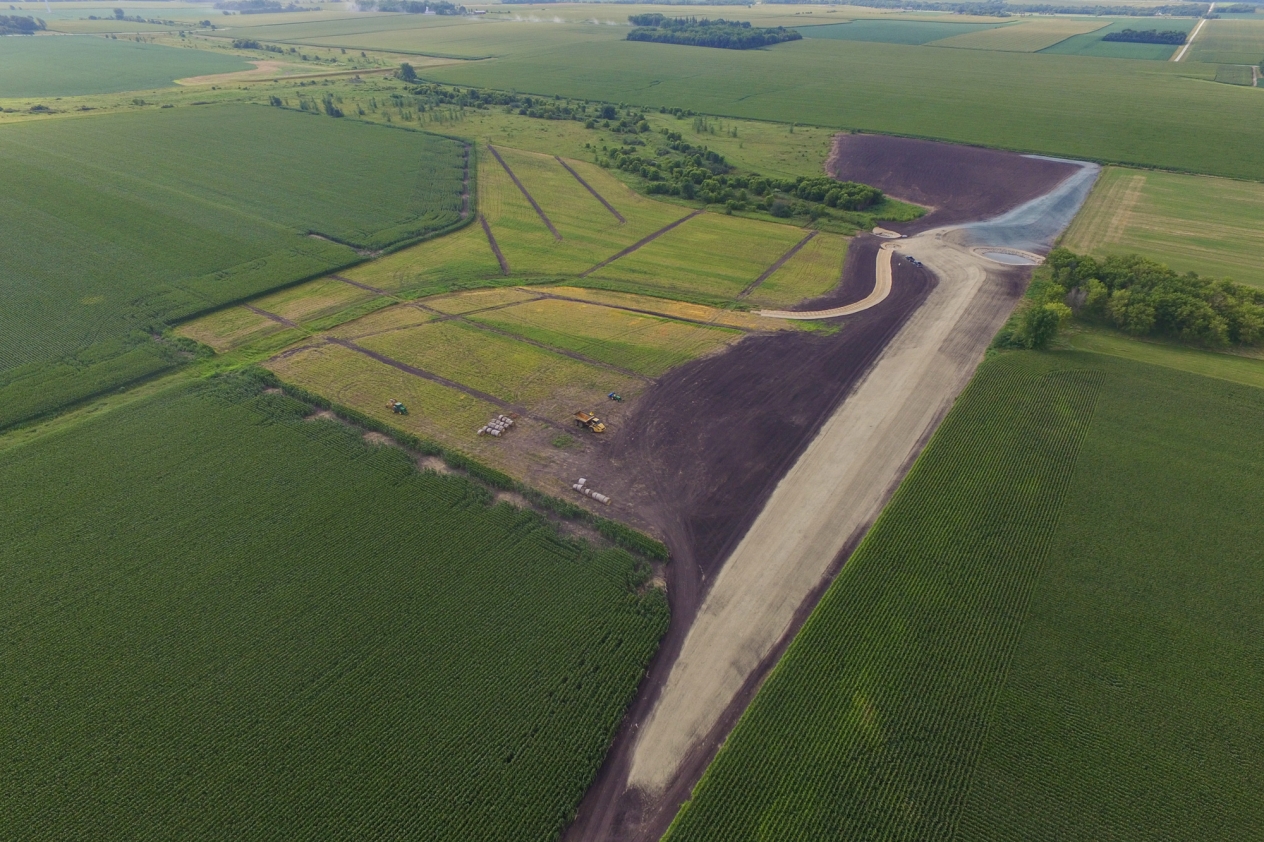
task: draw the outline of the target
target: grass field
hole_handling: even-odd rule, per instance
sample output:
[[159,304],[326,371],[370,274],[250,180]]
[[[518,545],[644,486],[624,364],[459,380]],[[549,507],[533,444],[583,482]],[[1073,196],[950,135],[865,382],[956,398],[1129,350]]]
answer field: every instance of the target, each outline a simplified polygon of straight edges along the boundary
[[1002,23],[956,23],[952,22],[876,19],[863,19],[849,22],[797,27],[805,38],[851,41],[862,41],[909,45],[920,45],[948,38],[963,36],[1000,27]]
[[191,76],[247,70],[251,67],[239,57],[199,50],[180,49],[159,45],[86,36],[0,38],[0,64],[5,70],[0,76],[0,98],[47,98],[148,90],[172,85],[175,79]]
[[1109,168],[1102,175],[1086,203],[1064,237],[1064,244],[1077,251],[1102,255],[1136,252],[1163,262],[1181,272],[1190,271],[1264,287],[1264,268],[1259,259],[1264,247],[1264,184],[1176,174]]
[[1075,349],[1127,359],[1264,389],[1264,359],[1251,358],[1203,350],[1181,345],[1137,340],[1100,327],[1089,330],[1082,330],[1069,337],[1070,343]]
[[679,226],[638,250],[609,264],[588,277],[593,282],[620,282],[633,292],[647,290],[665,296],[716,304],[732,300],[808,233],[795,227],[711,214],[703,214]]
[[251,394],[221,386],[173,392],[0,456],[4,509],[0,545],[6,682],[0,722],[7,737],[0,745],[0,831],[10,839],[118,838],[157,835],[251,839],[383,838],[399,834],[461,839],[553,838],[597,768],[667,619],[660,591],[637,597],[633,559],[618,551],[592,552],[561,541],[538,516],[485,502],[488,495],[462,479],[419,473],[401,450],[365,446],[358,433],[328,421],[302,421],[308,408],[280,395]]
[[1051,18],[1031,18],[1012,25],[980,30],[935,41],[932,46],[1034,53],[1053,46],[1073,36],[1087,34],[1103,27],[1107,23],[1098,19]]
[[[1094,30],[1086,34],[1073,36],[1041,51],[1046,54],[1073,55],[1129,59],[1168,60],[1178,48],[1172,45],[1122,42],[1108,42],[1101,40],[1105,35],[1125,29],[1138,29],[1141,25],[1134,19],[1118,19],[1106,26]],[[1179,30],[1188,33],[1198,21],[1191,18],[1164,18],[1161,28],[1165,30]]]
[[1227,65],[1223,64],[1217,66],[1215,81],[1221,83],[1242,86],[1254,86],[1254,74],[1251,67],[1246,65]]
[[[714,50],[700,64],[697,52],[668,45],[626,42],[583,44],[492,61],[427,69],[424,76],[438,81],[644,105],[690,108],[718,115],[912,135],[1055,154],[1264,180],[1264,98],[1237,86],[1199,84],[1214,77],[1214,68],[1200,63],[1129,62],[1085,57],[970,50],[947,51],[899,45],[807,39],[756,51]],[[1023,96],[1013,96],[1014,79],[1022,80]]]
[[1254,419],[1264,410],[1264,391],[1109,356],[1068,352],[1006,355],[987,361],[761,690],[669,832],[667,840],[867,838],[934,840],[1256,838],[1264,827],[1264,811],[1253,783],[1264,743],[1264,647],[1251,631],[1264,582],[1259,548],[1264,526],[1252,509],[1262,484],[1255,464],[1264,440]]
[[1184,60],[1211,63],[1228,64],[1259,65],[1264,59],[1264,20],[1225,20],[1209,20],[1193,44]]
[[816,236],[751,293],[749,300],[753,303],[771,308],[783,307],[824,294],[837,285],[842,276],[842,268],[848,245],[848,239],[835,235],[823,233]]
[[[56,389],[43,381],[45,367],[69,355],[87,353],[93,364],[109,367],[110,343],[135,347],[137,331],[359,260],[351,247],[307,236],[310,231],[363,247],[378,247],[458,222],[463,161],[460,144],[439,137],[255,106],[230,106],[128,112],[81,119],[19,123],[0,128],[0,175],[6,186],[0,205],[6,235],[0,243],[0,288],[6,300],[0,323],[0,427],[25,413],[11,388],[55,396]],[[63,395],[68,400],[119,381],[121,374],[100,371]]]

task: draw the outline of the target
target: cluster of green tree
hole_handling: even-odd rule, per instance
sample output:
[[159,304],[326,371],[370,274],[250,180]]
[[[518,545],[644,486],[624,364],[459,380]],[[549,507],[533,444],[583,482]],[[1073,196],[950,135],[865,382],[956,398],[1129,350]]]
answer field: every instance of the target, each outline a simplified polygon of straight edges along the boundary
[[[1105,16],[1173,16],[1200,17],[1209,11],[1209,3],[1186,3],[1157,6],[1105,5],[1074,5],[1010,3],[999,0],[968,0],[962,3],[949,0],[849,0],[848,5],[875,8],[946,12],[984,16],[1007,17],[1013,14],[1063,14]],[[835,5],[838,0],[806,0],[812,4]],[[765,0],[770,3],[799,4],[805,0]]]
[[1114,32],[1108,33],[1101,40],[1108,42],[1119,42],[1134,43],[1180,45],[1184,44],[1187,36],[1185,32],[1178,30],[1142,30],[1125,29]]
[[803,37],[799,32],[783,27],[766,28],[752,26],[749,22],[729,21],[722,19],[711,20],[706,18],[669,18],[661,14],[629,15],[629,20],[636,27],[628,33],[627,40],[675,44],[730,49],[753,49],[787,41],[799,40]]
[[0,15],[0,35],[32,35],[36,32],[46,29],[45,21],[31,17]]
[[320,11],[319,7],[304,7],[292,2],[283,4],[277,0],[219,0],[215,5],[216,9],[235,11],[241,14],[252,14],[315,11]]
[[1099,260],[1060,248],[1051,252],[1032,285],[1028,305],[1002,334],[1001,344],[1043,348],[1056,333],[1059,324],[1073,315],[1087,322],[1108,324],[1137,336],[1163,336],[1212,347],[1259,345],[1264,339],[1264,291],[1230,281],[1206,278],[1193,273],[1179,274],[1167,266],[1138,255],[1114,256]]
[[[232,43],[233,49],[259,50],[282,54],[286,52],[284,48],[271,44],[262,44],[258,41],[253,39],[235,39]],[[289,52],[296,52],[296,48],[290,48]]]

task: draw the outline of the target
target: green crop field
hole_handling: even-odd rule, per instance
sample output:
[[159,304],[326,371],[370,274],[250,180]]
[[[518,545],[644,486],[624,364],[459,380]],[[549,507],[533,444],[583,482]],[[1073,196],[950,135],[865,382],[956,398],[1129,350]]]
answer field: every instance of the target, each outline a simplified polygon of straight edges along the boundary
[[758,694],[666,837],[669,841],[864,838],[933,840],[1096,839],[1248,839],[1264,833],[1264,809],[1254,780],[1264,758],[1264,645],[1253,631],[1264,586],[1264,524],[1254,509],[1264,485],[1256,468],[1264,440],[1256,420],[1264,409],[1264,390],[1094,353],[1010,354],[988,360]]
[[930,21],[867,19],[846,22],[797,27],[805,38],[850,41],[862,41],[909,45],[920,45],[939,40],[996,28],[1004,25],[1000,23],[983,24]]
[[784,307],[824,294],[838,285],[842,277],[842,269],[848,246],[847,238],[830,234],[822,233],[817,235],[751,293],[749,300],[755,304],[772,308]]
[[1200,84],[1215,77],[1215,67],[1195,62],[1135,62],[1041,53],[1030,54],[807,39],[752,51],[708,50],[703,63],[695,50],[668,45],[631,42],[581,44],[483,62],[425,69],[426,78],[459,84],[645,105],[690,108],[718,115],[912,135],[1075,157],[1083,157],[1264,180],[1264,96],[1235,86]]
[[1264,59],[1264,20],[1225,20],[1209,20],[1193,44],[1184,60],[1201,62],[1225,64],[1259,65]]
[[1180,272],[1191,271],[1214,277],[1227,277],[1246,283],[1264,287],[1264,267],[1259,258],[1264,249],[1264,184],[1179,174],[1108,168],[1101,176],[1087,202],[1064,237],[1064,245],[1077,251],[1102,255],[1138,253],[1167,264]]
[[[1101,40],[1105,35],[1125,29],[1156,28],[1147,23],[1143,26],[1135,19],[1117,19],[1108,25],[1094,30],[1086,34],[1073,36],[1040,51],[1045,54],[1076,55],[1110,58],[1159,60],[1164,61],[1169,60],[1178,48],[1172,45],[1123,42],[1108,42]],[[1189,32],[1197,22],[1194,18],[1164,18],[1159,29]]]
[[1252,67],[1245,65],[1227,65],[1223,64],[1217,66],[1215,81],[1221,83],[1242,86],[1254,86],[1255,81]]
[[175,79],[199,75],[247,70],[252,67],[237,56],[123,40],[111,40],[89,36],[63,36],[59,37],[0,37],[0,98],[48,98],[156,89],[172,85]]
[[968,34],[958,35],[933,42],[932,46],[1023,52],[1036,52],[1053,46],[1073,36],[1093,32],[1108,24],[1101,19],[1051,18],[1030,18],[1017,24],[979,30]]
[[[306,235],[313,233],[366,248],[377,248],[458,222],[463,160],[460,144],[434,136],[264,107],[234,106],[137,111],[75,119],[19,123],[0,127],[0,215],[6,235],[0,243],[0,288],[7,303],[0,313],[0,426],[132,377],[131,366],[110,373],[111,359],[133,352],[149,354],[139,330],[360,260],[351,247]],[[74,377],[48,368],[71,354]]]
[[595,305],[544,299],[471,316],[473,320],[515,333],[546,345],[576,352],[589,358],[628,369],[651,377],[658,376],[675,366],[701,355],[715,351],[740,338],[743,334],[730,329],[702,326]]
[[657,589],[636,595],[643,572],[621,551],[594,551],[560,539],[541,517],[501,505],[466,480],[418,472],[403,450],[365,446],[359,433],[335,422],[302,420],[308,406],[230,381],[167,393],[0,455],[0,569],[5,677],[0,715],[0,836],[32,840],[151,838],[318,839],[346,838],[551,839],[562,829],[596,769],[666,625],[666,603]]

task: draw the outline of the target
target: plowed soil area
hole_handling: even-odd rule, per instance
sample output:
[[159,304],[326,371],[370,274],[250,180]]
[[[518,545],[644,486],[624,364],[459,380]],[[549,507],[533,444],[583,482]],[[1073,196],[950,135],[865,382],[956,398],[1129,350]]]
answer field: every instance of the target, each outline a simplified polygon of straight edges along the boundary
[[[647,792],[627,786],[638,734],[648,725],[710,587],[783,478],[884,355],[891,340],[926,301],[939,282],[954,283],[896,257],[891,296],[872,309],[837,320],[838,331],[749,337],[720,355],[698,360],[670,372],[644,394],[631,418],[614,435],[586,473],[591,483],[634,505],[639,515],[665,537],[674,557],[666,569],[673,624],[605,763],[566,838],[570,840],[650,840],[660,835],[779,652],[778,646],[749,675],[746,687],[733,699],[724,698],[720,722],[687,756],[665,792]],[[895,227],[906,233],[993,217],[1047,192],[1077,169],[1072,165],[997,151],[879,136],[839,135],[827,166],[831,176],[875,184],[898,198],[930,205],[935,211],[915,223]],[[1024,290],[1029,270],[989,266],[985,313],[960,319],[954,330],[971,336],[948,335],[941,353],[968,378],[989,338]],[[863,299],[874,286],[876,255],[882,239],[864,234],[851,243],[840,284],[832,293],[794,309],[822,309]],[[797,630],[821,589],[800,595],[802,603],[781,645]],[[911,458],[890,476],[888,495],[911,463]],[[831,566],[834,572],[855,543],[850,542]]]
[[992,149],[905,138],[860,134],[838,134],[825,169],[834,178],[874,185],[893,197],[932,208],[932,212],[911,223],[886,223],[886,227],[906,234],[947,225],[991,218],[1049,191],[1078,168],[1063,162]]

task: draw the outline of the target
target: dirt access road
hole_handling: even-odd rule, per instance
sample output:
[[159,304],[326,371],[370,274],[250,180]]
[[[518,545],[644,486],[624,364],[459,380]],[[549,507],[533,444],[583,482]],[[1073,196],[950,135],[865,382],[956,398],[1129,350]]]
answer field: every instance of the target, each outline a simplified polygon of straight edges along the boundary
[[[977,365],[984,349],[1023,292],[1030,270],[996,264],[974,254],[962,223],[999,216],[1053,190],[1081,169],[1073,164],[973,148],[873,136],[840,135],[829,168],[836,177],[874,183],[894,196],[931,205],[935,211],[917,222],[892,227],[911,237],[896,242],[890,294],[875,306],[841,319],[839,334],[751,337],[718,357],[681,367],[653,388],[614,446],[603,484],[633,499],[660,527],[674,553],[667,570],[673,625],[608,757],[566,837],[570,840],[657,840],[776,659],[895,487]],[[851,306],[874,294],[882,239],[865,234],[853,240],[840,288],[795,310],[817,310]],[[914,255],[935,273],[911,266],[902,256]]]

